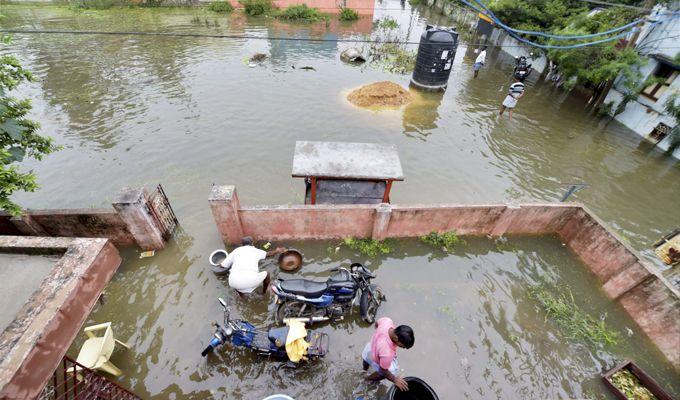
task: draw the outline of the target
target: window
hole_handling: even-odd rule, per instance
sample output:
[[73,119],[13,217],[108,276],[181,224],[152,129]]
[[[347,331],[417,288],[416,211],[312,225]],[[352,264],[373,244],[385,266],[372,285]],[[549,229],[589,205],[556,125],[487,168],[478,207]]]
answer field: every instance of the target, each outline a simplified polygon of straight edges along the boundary
[[658,144],[661,141],[667,136],[671,129],[671,127],[663,123],[659,123],[655,129],[649,134],[649,138],[653,140]]
[[642,92],[642,94],[656,101],[660,98],[669,87],[673,81],[678,75],[679,71],[666,64],[660,63],[653,74],[653,78],[657,79],[657,81],[645,88]]

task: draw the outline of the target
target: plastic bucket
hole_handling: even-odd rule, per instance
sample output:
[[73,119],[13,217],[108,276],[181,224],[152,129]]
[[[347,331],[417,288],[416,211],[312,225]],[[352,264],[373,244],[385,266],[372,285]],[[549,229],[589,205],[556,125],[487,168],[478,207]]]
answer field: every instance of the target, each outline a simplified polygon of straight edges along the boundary
[[409,389],[408,391],[402,391],[392,384],[392,386],[387,393],[385,400],[439,400],[439,398],[431,387],[425,382],[419,378],[415,377],[406,377],[405,380],[407,381]]

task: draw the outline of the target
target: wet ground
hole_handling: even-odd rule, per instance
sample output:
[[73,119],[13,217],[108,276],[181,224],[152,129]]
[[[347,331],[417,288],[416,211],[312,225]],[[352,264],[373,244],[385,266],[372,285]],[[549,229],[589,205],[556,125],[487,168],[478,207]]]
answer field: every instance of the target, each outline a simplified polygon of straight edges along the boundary
[[[226,293],[226,283],[206,269],[207,255],[221,244],[206,201],[211,184],[237,184],[242,203],[301,203],[305,186],[289,177],[295,140],[365,141],[396,144],[407,180],[394,185],[393,203],[487,203],[559,200],[570,183],[585,182],[590,185],[572,198],[586,204],[647,259],[663,269],[648,247],[661,235],[674,229],[679,218],[680,167],[623,127],[583,114],[583,102],[537,80],[530,82],[512,121],[495,116],[509,82],[510,62],[494,49],[478,79],[472,80],[473,50],[461,42],[446,94],[424,96],[403,110],[377,113],[354,108],[343,99],[343,93],[362,84],[389,79],[407,86],[409,77],[387,73],[378,68],[350,66],[339,62],[339,53],[349,45],[341,43],[275,40],[45,34],[16,36],[8,51],[18,54],[38,79],[19,93],[33,98],[35,117],[64,149],[26,167],[36,170],[42,190],[16,196],[27,207],[75,207],[106,206],[120,187],[163,184],[183,227],[168,249],[149,259],[138,260],[136,250],[124,250],[125,262],[107,290],[108,302],[93,314],[92,322],[115,321],[117,335],[133,344],[133,351],[117,353],[113,361],[126,372],[121,382],[147,398],[207,398],[225,392],[228,398],[252,399],[284,389],[300,398],[347,398],[370,389],[359,386],[358,352],[372,331],[355,319],[323,330],[332,334],[332,352],[324,362],[287,374],[248,354],[224,354],[207,362],[198,355],[209,336],[209,321],[221,318],[215,297]],[[611,307],[600,292],[591,287],[583,267],[553,239],[519,241],[519,252],[499,251],[492,242],[469,240],[469,247],[445,259],[414,243],[405,243],[394,256],[371,263],[390,298],[381,312],[416,328],[417,346],[399,356],[407,372],[426,378],[447,398],[549,398],[582,396],[586,389],[601,390],[596,376],[622,357],[634,357],[678,395],[677,378],[617,307]],[[216,16],[191,9],[80,11],[51,7],[2,6],[1,27],[215,33],[267,37],[356,38],[371,33],[371,17],[352,24],[284,24],[273,19]],[[619,331],[634,330],[633,338],[613,348],[598,349],[565,340],[526,297],[526,284],[540,274],[558,276],[582,294],[578,299],[597,316],[605,309]],[[393,1],[377,2],[372,20],[390,15],[414,41],[428,21],[445,24],[447,20]],[[356,257],[344,251],[330,258],[325,249],[333,244],[298,244],[308,260],[303,273],[323,278],[328,268]],[[259,324],[271,323],[272,300],[233,304],[239,314]],[[260,67],[248,68],[246,59],[258,51],[270,56]]]

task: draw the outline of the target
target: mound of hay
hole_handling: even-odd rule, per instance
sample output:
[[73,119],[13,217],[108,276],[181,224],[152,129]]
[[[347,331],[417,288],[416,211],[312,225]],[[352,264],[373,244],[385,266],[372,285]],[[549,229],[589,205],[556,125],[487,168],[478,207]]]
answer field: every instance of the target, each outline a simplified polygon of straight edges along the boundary
[[397,107],[411,102],[411,94],[399,85],[389,81],[383,81],[363,86],[349,93],[347,99],[353,104],[360,107]]

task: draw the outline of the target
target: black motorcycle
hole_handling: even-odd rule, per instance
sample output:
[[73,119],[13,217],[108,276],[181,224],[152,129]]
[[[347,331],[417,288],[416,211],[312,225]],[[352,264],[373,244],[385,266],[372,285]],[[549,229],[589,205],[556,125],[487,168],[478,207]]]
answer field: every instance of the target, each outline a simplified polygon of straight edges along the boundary
[[360,263],[352,263],[349,269],[341,267],[332,269],[333,275],[325,282],[320,282],[302,279],[277,280],[272,286],[272,291],[277,297],[277,304],[276,319],[277,323],[282,324],[289,318],[299,318],[308,323],[342,319],[346,315],[350,313],[354,304],[359,300],[361,318],[368,323],[374,323],[378,307],[385,298],[380,287],[371,283],[376,276]]

